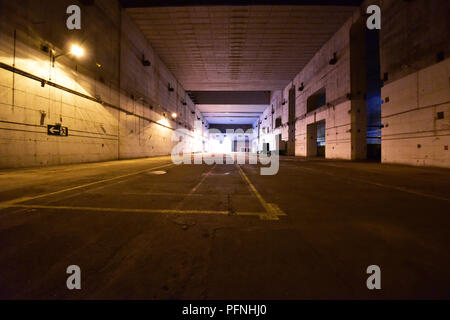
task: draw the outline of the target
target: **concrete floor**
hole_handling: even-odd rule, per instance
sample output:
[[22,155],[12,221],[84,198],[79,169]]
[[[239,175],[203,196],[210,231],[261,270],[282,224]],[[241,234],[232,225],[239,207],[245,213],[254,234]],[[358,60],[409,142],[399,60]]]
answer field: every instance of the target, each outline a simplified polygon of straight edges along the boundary
[[[155,158],[53,167],[0,171],[0,298],[22,298],[63,299],[82,298],[217,299],[380,298],[450,298],[450,213],[450,170],[339,161],[282,158],[279,173],[274,176],[261,176],[256,165],[172,165],[169,157]],[[80,265],[82,272],[82,290],[66,290],[66,267],[73,264]],[[373,264],[380,265],[382,290],[369,291],[366,287],[366,267]]]

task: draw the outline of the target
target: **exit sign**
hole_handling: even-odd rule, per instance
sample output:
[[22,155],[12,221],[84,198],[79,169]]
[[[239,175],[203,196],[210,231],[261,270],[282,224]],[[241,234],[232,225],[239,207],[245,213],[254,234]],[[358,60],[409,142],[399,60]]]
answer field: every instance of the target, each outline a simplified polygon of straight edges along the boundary
[[47,133],[48,135],[63,136],[68,136],[68,128],[60,125],[48,125],[47,128]]

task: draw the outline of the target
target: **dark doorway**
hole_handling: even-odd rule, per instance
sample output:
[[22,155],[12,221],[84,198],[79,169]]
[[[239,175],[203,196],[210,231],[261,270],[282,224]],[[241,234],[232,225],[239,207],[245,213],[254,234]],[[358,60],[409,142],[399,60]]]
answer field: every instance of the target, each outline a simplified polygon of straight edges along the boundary
[[243,152],[250,152],[250,141],[248,136],[246,134],[245,139],[245,143]]
[[316,140],[317,148],[317,157],[325,157],[325,120],[324,120],[317,122],[317,136]]
[[367,81],[367,92],[366,96],[367,114],[367,159],[371,161],[381,161],[381,91],[380,68],[379,41],[379,30],[366,30],[366,59]]
[[325,132],[326,131],[325,126],[325,119],[317,122],[307,125],[307,138],[308,136],[307,145],[307,156],[312,157],[325,157],[326,153],[326,149]]

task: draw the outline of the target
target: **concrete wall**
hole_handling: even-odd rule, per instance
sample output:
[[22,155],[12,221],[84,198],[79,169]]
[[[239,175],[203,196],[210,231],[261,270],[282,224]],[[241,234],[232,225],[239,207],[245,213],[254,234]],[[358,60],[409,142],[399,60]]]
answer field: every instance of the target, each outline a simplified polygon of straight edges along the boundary
[[[380,36],[381,78],[387,73],[387,78],[382,89],[382,121],[385,126],[382,130],[382,161],[405,164],[450,167],[450,117],[449,113],[450,99],[450,22],[448,18],[450,2],[443,0],[434,0],[398,1],[392,0],[380,1],[372,0],[365,3],[316,54],[300,73],[282,91],[272,92],[271,103],[275,110],[274,119],[281,115],[283,127],[272,130],[274,134],[281,133],[283,141],[288,139],[288,91],[294,85],[296,89],[296,100],[295,155],[300,156],[309,156],[316,149],[308,146],[308,141],[314,141],[314,135],[307,136],[307,125],[322,120],[326,120],[326,158],[364,159],[366,155],[366,102],[364,97],[366,82],[363,31],[365,27],[365,16],[361,14],[370,3],[380,5],[382,21]],[[320,88],[325,88],[327,105],[309,113],[306,112],[306,102],[308,97]],[[271,128],[270,106],[260,118],[260,127]],[[327,64],[335,51],[338,59],[335,65]],[[304,87],[304,91],[297,91],[302,82]],[[283,98],[286,103],[282,105]]]
[[[382,132],[382,162],[403,163],[415,165],[450,167],[450,85],[450,21],[449,16],[450,2],[438,0],[428,1],[424,0],[408,1],[381,1],[381,8],[383,13],[380,37],[381,72],[383,76],[387,72],[387,78],[382,89],[382,121],[384,125]],[[443,112],[444,117],[439,119],[438,112]]]
[[[173,130],[180,127],[193,129],[195,116],[191,112],[195,107],[183,89],[120,7],[117,1],[96,0],[93,5],[83,5],[77,1],[23,1],[17,2],[0,0],[0,62],[9,67],[13,66],[38,78],[34,79],[0,68],[0,168],[49,165],[130,158],[169,154],[175,142],[170,141]],[[49,54],[41,51],[41,45],[46,44],[58,54],[67,52],[71,42],[81,43],[86,53],[82,58],[74,58],[67,55],[58,57],[53,68]],[[66,7],[72,4],[78,4],[82,10],[82,30],[67,30],[66,25]],[[47,124],[60,124],[69,128],[69,137],[47,136]],[[144,67],[141,62],[142,55],[152,62],[150,67]],[[175,122],[170,119],[171,112],[176,112],[180,115]],[[42,87],[40,78],[49,82]],[[168,90],[168,82],[174,89],[173,93]],[[181,98],[187,102],[186,107],[181,102]],[[50,84],[62,86],[58,88]]]
[[[201,115],[182,87],[153,50],[126,12],[122,11],[121,76],[122,92],[120,98],[122,107],[130,113],[134,113],[157,121],[164,118],[160,115],[166,113],[169,126],[177,128],[193,129],[197,114]],[[125,112],[120,113],[120,158],[140,157],[169,154],[173,146],[171,139],[171,130],[142,119],[130,116]],[[143,55],[152,63],[151,67],[143,67],[141,60]],[[174,122],[170,116],[172,112],[176,112],[178,116]],[[168,91],[169,84],[175,91]],[[186,101],[186,105],[182,105],[182,101]],[[192,114],[194,110],[196,114]]]
[[[352,159],[351,130],[352,119],[351,114],[351,101],[346,98],[347,94],[351,92],[350,73],[350,29],[353,22],[359,17],[356,11],[355,16],[348,20],[316,54],[300,73],[281,91],[273,93],[271,102],[275,110],[274,119],[281,116],[283,126],[274,130],[275,134],[280,133],[283,140],[288,140],[288,128],[289,89],[293,86],[295,87],[296,110],[295,133],[295,156],[307,156],[307,125],[322,120],[326,120],[326,158],[333,158]],[[326,88],[327,105],[308,113],[306,108],[308,97],[321,88]],[[268,109],[261,117],[261,127],[271,127],[271,117],[269,116],[265,119],[266,115],[271,115]],[[328,63],[336,51],[338,60],[334,66]],[[303,91],[297,90],[303,82]],[[284,99],[286,104],[281,105]]]

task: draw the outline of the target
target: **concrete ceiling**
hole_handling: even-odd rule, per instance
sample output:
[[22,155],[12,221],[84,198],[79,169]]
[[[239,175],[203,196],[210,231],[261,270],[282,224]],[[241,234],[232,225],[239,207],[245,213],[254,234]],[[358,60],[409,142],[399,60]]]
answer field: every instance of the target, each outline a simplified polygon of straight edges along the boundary
[[198,107],[199,110],[208,123],[213,124],[253,124],[259,117],[267,107],[269,105],[261,105],[239,104],[230,105],[220,104],[199,104]]
[[[189,6],[147,7],[143,4],[138,8],[126,9],[157,53],[186,90],[199,92],[204,91],[272,91],[284,88],[307,63],[326,41],[336,32],[355,10],[354,6],[269,5],[211,6]],[[197,103],[207,122],[215,124],[253,124],[267,106],[269,102],[255,106],[248,102],[236,102],[232,105],[226,102],[217,101],[213,103]]]
[[349,6],[259,6],[197,6],[132,8],[126,9],[161,58],[186,90],[276,90],[285,87],[305,65],[325,42],[332,36],[356,8]]
[[199,110],[208,123],[213,124],[253,124],[268,106],[270,102],[270,91],[190,91],[189,96],[193,97],[196,104]]

